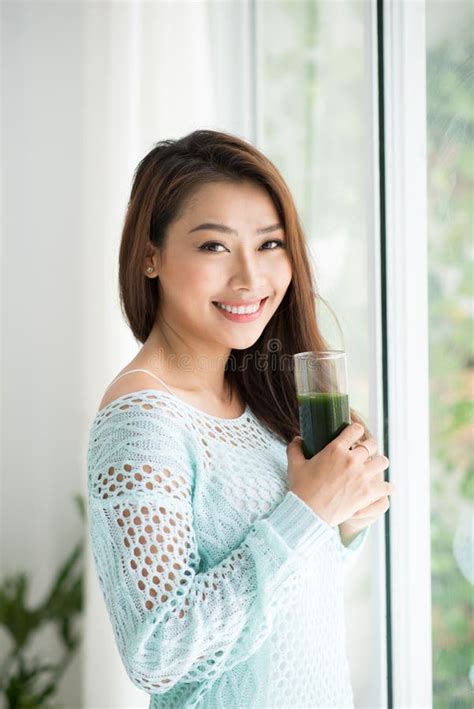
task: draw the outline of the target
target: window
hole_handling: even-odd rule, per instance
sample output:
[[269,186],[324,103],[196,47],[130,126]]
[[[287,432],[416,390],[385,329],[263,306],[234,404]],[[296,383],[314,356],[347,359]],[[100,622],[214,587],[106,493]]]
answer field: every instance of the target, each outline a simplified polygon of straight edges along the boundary
[[[334,309],[342,329],[347,353],[348,381],[351,406],[359,410],[383,449],[383,412],[379,393],[382,389],[380,360],[379,269],[380,228],[378,221],[378,174],[376,28],[375,4],[340,0],[336,3],[310,0],[298,2],[255,2],[257,145],[273,160],[284,176],[295,198],[309,244],[317,284],[322,295]],[[345,585],[347,644],[356,706],[376,707],[386,706],[386,650],[384,558],[384,519],[375,523],[366,546],[347,576]],[[325,333],[334,347],[339,346],[338,333],[329,318],[325,318]],[[365,652],[359,651],[362,638]]]
[[444,3],[429,0],[426,4],[427,140],[429,323],[430,368],[431,540],[433,705],[435,709],[447,706],[471,707],[474,679],[472,649],[474,626],[474,518],[474,424],[473,409],[474,363],[472,318],[473,314],[473,276],[472,263],[474,242],[473,207],[474,160],[473,5],[466,2]]
[[274,0],[254,3],[256,129],[257,143],[282,171],[295,197],[309,243],[319,289],[335,309],[344,332],[348,361],[351,405],[360,410],[391,461],[390,476],[398,490],[386,519],[377,527],[346,583],[348,649],[356,706],[468,706],[474,684],[472,659],[474,484],[472,288],[474,147],[473,46],[474,7],[468,2],[339,2]]

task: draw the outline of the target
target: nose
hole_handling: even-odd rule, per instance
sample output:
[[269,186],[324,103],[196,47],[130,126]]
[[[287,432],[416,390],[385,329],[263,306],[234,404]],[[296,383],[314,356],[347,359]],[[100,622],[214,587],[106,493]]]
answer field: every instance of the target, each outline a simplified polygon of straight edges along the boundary
[[265,291],[267,281],[264,270],[263,261],[260,253],[253,253],[249,248],[249,251],[242,250],[236,257],[233,267],[232,284],[233,288],[245,287],[253,293]]

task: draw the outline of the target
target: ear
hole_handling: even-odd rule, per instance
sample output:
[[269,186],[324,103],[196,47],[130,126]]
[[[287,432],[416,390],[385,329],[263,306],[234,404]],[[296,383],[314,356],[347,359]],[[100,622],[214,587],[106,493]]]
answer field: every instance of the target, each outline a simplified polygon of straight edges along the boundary
[[[144,270],[145,274],[151,277],[156,277],[159,273],[160,268],[161,264],[160,254],[158,248],[149,241],[148,241],[145,247],[145,257]],[[147,270],[151,268],[154,270]]]

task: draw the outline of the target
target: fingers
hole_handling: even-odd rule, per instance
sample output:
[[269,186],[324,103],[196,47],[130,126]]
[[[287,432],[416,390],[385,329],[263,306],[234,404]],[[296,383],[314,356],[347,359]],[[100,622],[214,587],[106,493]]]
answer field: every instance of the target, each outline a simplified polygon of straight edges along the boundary
[[370,437],[363,441],[363,442],[358,440],[351,446],[350,450],[354,451],[355,455],[359,455],[363,456],[362,460],[364,460],[368,457],[371,457],[376,455],[378,448],[377,441],[372,437]]
[[343,448],[349,449],[364,433],[364,427],[360,424],[356,423],[352,423],[347,426],[343,430],[337,437],[333,442],[333,443],[337,441]]
[[288,445],[286,449],[287,454],[288,458],[293,458],[297,461],[306,461],[301,445],[302,441],[303,440],[301,436],[296,436]]
[[389,497],[385,495],[375,501],[366,507],[360,510],[352,516],[357,519],[367,517],[375,516],[379,516],[384,513],[390,508],[390,504]]
[[364,468],[369,474],[373,474],[373,477],[380,477],[381,480],[383,480],[383,471],[387,469],[390,464],[389,459],[385,456],[381,454],[376,454],[372,460],[368,460],[365,465]]
[[384,494],[387,495],[392,495],[395,489],[393,483],[387,481],[383,481],[382,486],[383,484]]
[[383,497],[388,497],[391,492],[391,488],[390,483],[383,481],[376,484],[374,481],[371,486],[364,499],[363,497],[361,501],[365,502],[365,507],[368,507],[375,503]]

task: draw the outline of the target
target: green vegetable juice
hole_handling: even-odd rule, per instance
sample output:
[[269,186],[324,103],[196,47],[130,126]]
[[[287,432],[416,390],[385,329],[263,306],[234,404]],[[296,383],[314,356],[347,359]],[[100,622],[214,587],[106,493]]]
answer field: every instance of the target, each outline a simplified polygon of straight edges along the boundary
[[317,454],[329,443],[336,438],[351,421],[348,395],[341,393],[319,393],[312,392],[303,394],[297,394],[299,409],[300,432],[303,439],[302,449],[307,459]]

